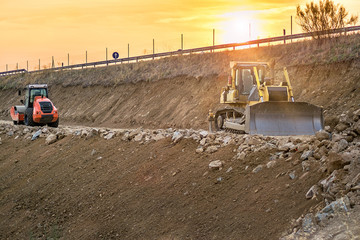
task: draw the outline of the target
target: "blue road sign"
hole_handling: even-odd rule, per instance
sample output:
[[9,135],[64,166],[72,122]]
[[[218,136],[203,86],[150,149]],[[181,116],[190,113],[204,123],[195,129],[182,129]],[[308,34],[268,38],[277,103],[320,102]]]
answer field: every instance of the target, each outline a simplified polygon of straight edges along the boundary
[[114,52],[112,55],[114,59],[120,58],[119,57],[119,53],[118,52]]

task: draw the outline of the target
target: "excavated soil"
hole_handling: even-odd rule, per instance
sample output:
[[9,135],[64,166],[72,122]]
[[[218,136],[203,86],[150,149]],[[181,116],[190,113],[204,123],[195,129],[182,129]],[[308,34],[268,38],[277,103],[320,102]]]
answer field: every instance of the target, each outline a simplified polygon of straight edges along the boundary
[[[67,137],[51,145],[45,144],[44,138],[34,141],[15,139],[3,135],[0,161],[1,165],[0,232],[2,239],[44,239],[48,238],[77,239],[277,239],[289,226],[290,221],[305,213],[313,206],[319,203],[321,199],[305,200],[304,195],[311,186],[321,178],[316,167],[302,177],[291,180],[288,173],[294,171],[301,175],[301,163],[295,166],[290,162],[283,162],[270,169],[266,168],[255,174],[250,171],[259,164],[267,164],[271,152],[253,153],[243,161],[232,160],[234,146],[230,145],[212,154],[196,154],[195,150],[198,144],[194,140],[184,139],[175,144],[169,139],[143,144],[122,141],[118,138],[107,140],[96,137],[86,140],[79,137]],[[208,165],[211,160],[221,160],[224,164],[223,170],[209,171]],[[94,148],[96,153],[92,154]]]

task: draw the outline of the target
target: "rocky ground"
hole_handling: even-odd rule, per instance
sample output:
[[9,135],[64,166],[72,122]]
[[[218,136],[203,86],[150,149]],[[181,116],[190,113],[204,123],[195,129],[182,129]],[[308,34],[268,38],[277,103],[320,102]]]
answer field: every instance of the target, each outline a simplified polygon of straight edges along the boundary
[[[250,136],[223,132],[211,133],[203,130],[181,129],[117,129],[63,126],[58,128],[16,126],[4,121],[0,126],[0,146],[2,153],[0,158],[1,220],[0,235],[7,239],[20,238],[30,235],[35,238],[53,237],[77,239],[77,237],[110,239],[119,237],[139,239],[145,237],[160,239],[240,239],[277,239],[348,239],[359,235],[358,210],[360,202],[360,110],[346,114],[342,114],[334,127],[328,126],[314,136],[280,137]],[[111,181],[112,167],[122,176],[135,167],[118,155],[127,156],[137,152],[141,153],[131,163],[139,168],[133,174],[138,175],[141,171],[141,177],[124,176],[118,186],[107,187],[106,182]],[[98,198],[107,197],[109,206],[102,205],[97,202],[84,207],[83,193],[67,189],[68,187],[93,189]],[[93,210],[90,205],[97,208],[111,207],[103,212],[119,214],[117,221],[123,221],[139,228],[124,230],[124,223],[114,224],[114,217],[106,215],[98,227],[93,226],[92,218],[103,214]],[[135,203],[139,193],[139,184],[143,191],[151,191],[144,196],[149,202],[143,205]],[[340,217],[345,226],[337,225],[339,230],[325,231],[326,227]],[[99,169],[105,168],[109,178],[94,173]],[[96,182],[100,187],[88,186],[79,179]],[[52,183],[59,181],[67,182],[64,175],[71,181],[65,185]],[[124,207],[115,206],[121,196]],[[173,200],[180,194],[184,204]],[[58,153],[67,149],[67,157]],[[139,208],[147,207],[146,216]],[[85,225],[77,227],[79,218]],[[80,208],[68,207],[75,202]],[[78,158],[83,160],[77,167]],[[188,179],[175,181],[179,177]],[[75,171],[84,168],[88,171]],[[160,191],[165,185],[167,190]],[[81,229],[88,225],[90,229]],[[37,149],[33,154],[30,149]],[[163,184],[170,181],[170,186]],[[159,221],[154,223],[148,219]]]

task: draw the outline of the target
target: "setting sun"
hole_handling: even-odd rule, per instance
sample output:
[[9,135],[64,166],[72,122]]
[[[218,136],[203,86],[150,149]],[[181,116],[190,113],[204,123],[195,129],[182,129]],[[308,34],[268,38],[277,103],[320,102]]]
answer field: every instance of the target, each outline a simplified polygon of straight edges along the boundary
[[248,41],[252,39],[256,39],[261,34],[255,14],[251,11],[242,11],[238,12],[226,13],[221,16],[225,20],[219,23],[219,27],[221,36],[220,37],[220,41],[223,43],[231,43]]

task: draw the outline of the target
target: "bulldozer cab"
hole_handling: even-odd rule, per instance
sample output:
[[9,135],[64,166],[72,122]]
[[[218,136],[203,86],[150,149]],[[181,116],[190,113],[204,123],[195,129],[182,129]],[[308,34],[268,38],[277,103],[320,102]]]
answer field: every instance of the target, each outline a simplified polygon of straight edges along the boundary
[[26,108],[33,107],[34,100],[36,96],[39,96],[48,97],[48,89],[46,84],[35,84],[31,85],[28,85],[25,89],[25,106]]
[[234,86],[238,91],[240,95],[249,95],[254,87],[256,87],[256,82],[254,70],[254,67],[257,67],[259,79],[261,85],[264,81],[266,72],[267,64],[265,63],[249,63],[237,62],[233,62],[231,63],[232,73],[232,78],[234,82]]

